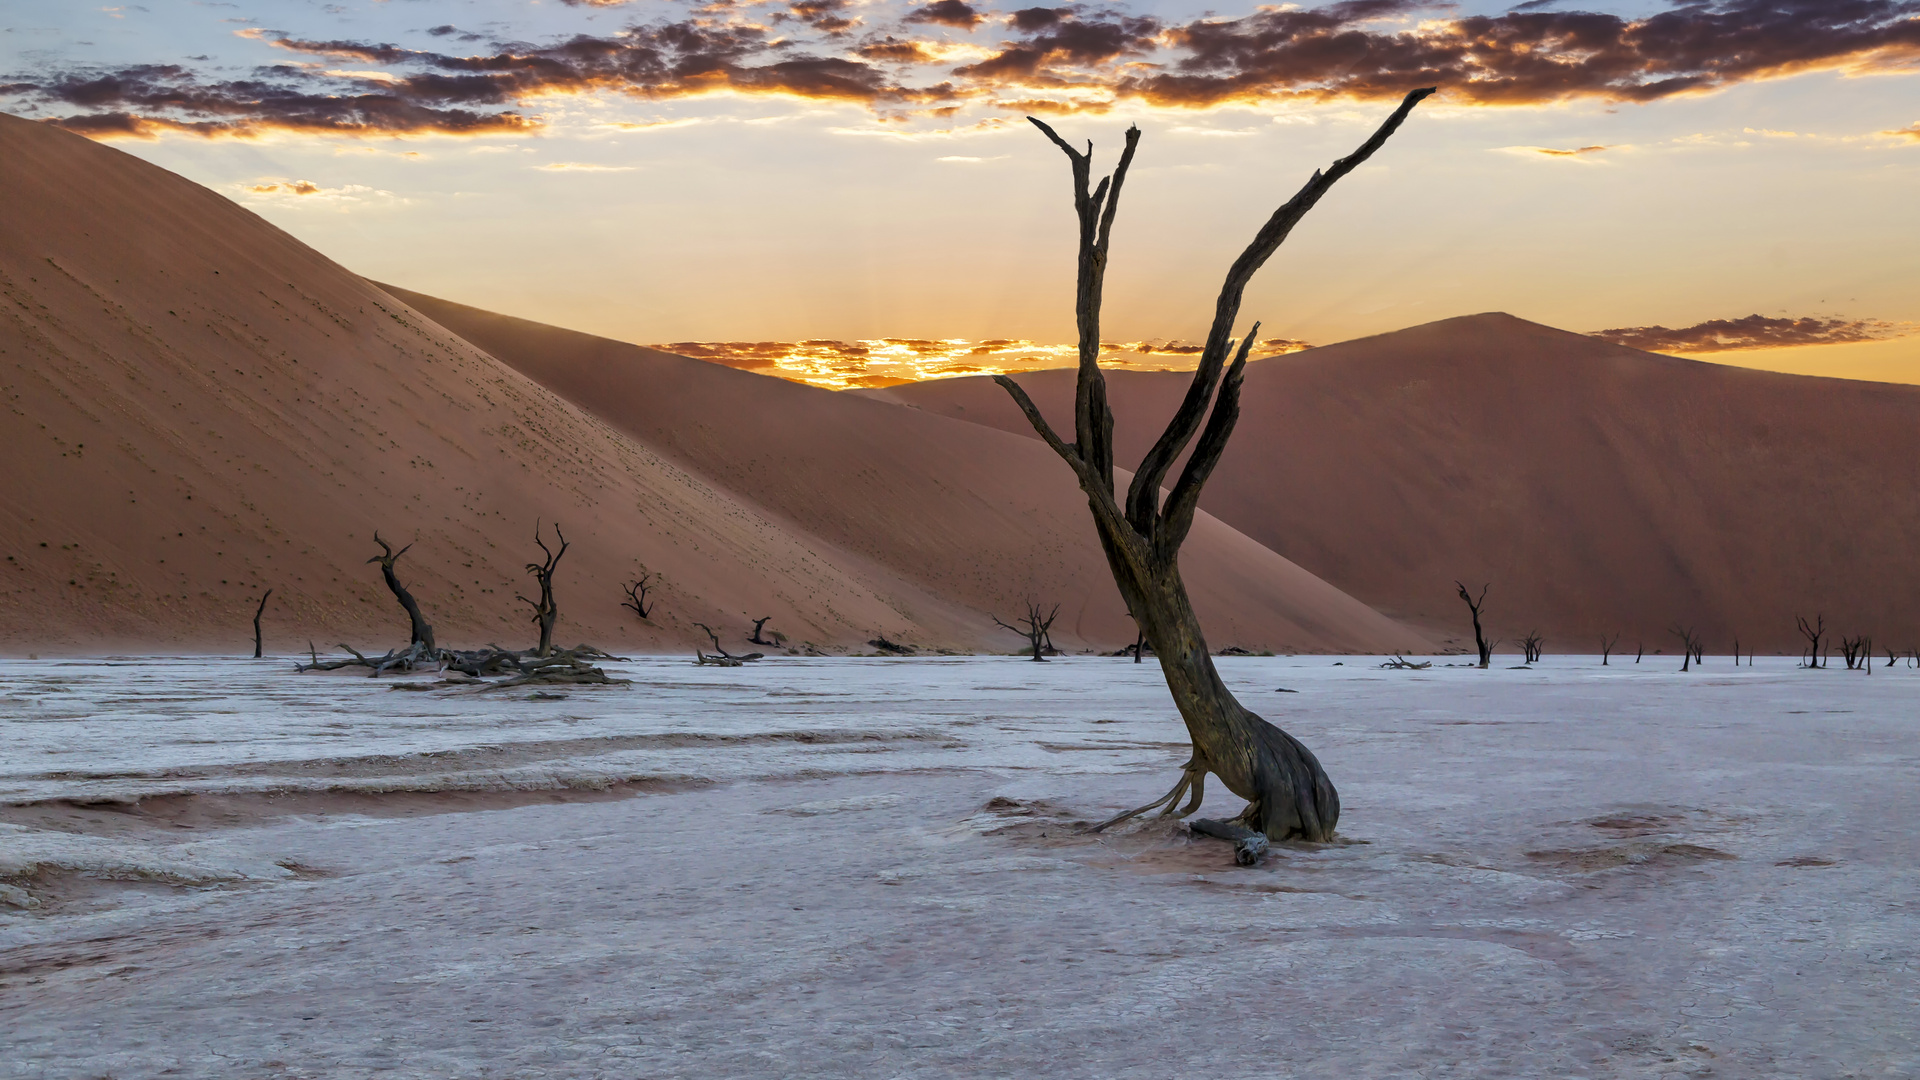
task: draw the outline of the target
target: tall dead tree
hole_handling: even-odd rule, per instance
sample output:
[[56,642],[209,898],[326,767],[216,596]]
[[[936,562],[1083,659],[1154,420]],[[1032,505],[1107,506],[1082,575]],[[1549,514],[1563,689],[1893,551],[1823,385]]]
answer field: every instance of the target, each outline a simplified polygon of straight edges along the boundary
[[[1028,119],[1069,158],[1079,230],[1076,300],[1078,363],[1072,443],[1061,439],[1017,382],[996,376],[1043,440],[1071,468],[1084,495],[1121,597],[1151,643],[1192,742],[1192,753],[1173,789],[1160,799],[1108,821],[1107,825],[1165,806],[1170,813],[1183,794],[1192,792],[1182,817],[1201,805],[1205,777],[1211,772],[1248,805],[1232,822],[1206,823],[1204,831],[1236,840],[1238,861],[1257,860],[1268,839],[1328,840],[1340,815],[1337,792],[1317,760],[1301,743],[1239,704],[1216,671],[1179,572],[1177,555],[1194,519],[1202,487],[1220,460],[1237,419],[1244,367],[1259,330],[1257,322],[1235,343],[1233,335],[1246,286],[1298,223],[1336,183],[1376,153],[1432,89],[1412,91],[1379,129],[1353,153],[1312,178],[1269,218],[1226,273],[1204,348],[1184,401],[1137,468],[1123,502],[1116,495],[1113,460],[1113,418],[1098,360],[1103,285],[1117,203],[1139,140],[1138,128],[1129,128],[1115,172],[1092,185],[1092,147],[1082,154],[1039,119]],[[1164,502],[1160,487],[1189,443],[1194,449]]]
[[255,659],[263,658],[263,644],[261,624],[261,619],[268,600],[274,590],[270,588],[265,591],[259,602],[253,621],[255,636],[255,650],[253,655]]
[[541,534],[540,523],[536,521],[535,541],[544,553],[543,561],[526,563],[526,571],[536,579],[540,595],[537,602],[524,596],[516,597],[534,609],[531,619],[539,628],[539,639],[534,653],[536,657],[545,658],[552,654],[552,633],[557,617],[557,603],[553,589],[553,575],[558,562],[569,546],[556,522],[554,530],[560,546],[557,550],[548,547]]
[[383,550],[383,554],[369,558],[368,564],[379,563],[385,583],[406,612],[410,620],[410,651],[417,649],[429,653],[436,650],[432,627],[426,621],[414,597],[399,581],[395,572],[395,564],[414,545],[410,543],[396,552],[378,534],[376,529],[373,539]]
[[1478,598],[1472,597],[1462,582],[1456,581],[1459,596],[1469,606],[1479,659],[1479,666],[1483,669],[1490,667],[1493,644],[1487,640],[1483,632],[1480,616],[1486,593],[1490,587],[1490,583],[1484,585]]
[[1810,668],[1820,668],[1821,639],[1825,633],[1824,618],[1823,614],[1818,614],[1814,622],[1810,623],[1803,617],[1796,616],[1796,627],[1799,633],[1808,639],[1809,643],[1806,666]]
[[1608,666],[1610,654],[1613,648],[1617,644],[1620,635],[1617,633],[1610,639],[1603,635],[1601,639],[1603,666]]
[[1030,600],[1027,604],[1027,614],[1019,626],[1011,625],[992,616],[995,624],[1028,638],[1032,661],[1045,661],[1045,654],[1050,648],[1048,632],[1058,613],[1059,605],[1055,604],[1051,611],[1043,615],[1043,606]]

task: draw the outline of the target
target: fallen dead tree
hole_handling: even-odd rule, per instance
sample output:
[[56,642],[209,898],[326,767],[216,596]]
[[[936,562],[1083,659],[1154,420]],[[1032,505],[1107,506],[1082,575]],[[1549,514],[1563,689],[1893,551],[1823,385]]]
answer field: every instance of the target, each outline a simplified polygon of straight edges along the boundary
[[748,662],[757,661],[764,658],[764,654],[756,652],[737,656],[728,653],[721,644],[718,633],[703,623],[695,622],[694,625],[706,632],[712,641],[715,653],[710,655],[696,649],[696,666],[705,666],[739,667]]
[[1392,659],[1379,665],[1384,669],[1396,669],[1419,670],[1429,669],[1433,666],[1431,661],[1421,662],[1410,661],[1397,653]]

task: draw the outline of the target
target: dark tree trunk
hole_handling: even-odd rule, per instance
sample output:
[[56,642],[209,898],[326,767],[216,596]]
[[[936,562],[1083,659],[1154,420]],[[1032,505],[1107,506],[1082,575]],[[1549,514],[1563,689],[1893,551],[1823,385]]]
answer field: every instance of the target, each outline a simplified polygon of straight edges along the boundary
[[383,554],[369,559],[367,563],[380,563],[384,581],[408,615],[410,622],[410,647],[418,647],[428,652],[436,650],[432,628],[426,621],[419,606],[411,594],[399,581],[395,572],[395,563],[412,547],[410,543],[396,552],[383,540],[379,537],[376,530],[373,540],[383,548]]
[[[1323,173],[1317,172],[1297,194],[1273,214],[1227,272],[1201,359],[1182,405],[1140,464],[1122,504],[1116,497],[1113,463],[1113,420],[1099,363],[1102,290],[1114,215],[1140,132],[1130,127],[1116,171],[1093,187],[1090,150],[1083,155],[1038,119],[1029,118],[1070,160],[1079,228],[1076,318],[1080,342],[1072,444],[1062,440],[1015,381],[996,375],[1044,441],[1074,470],[1122,598],[1154,650],[1192,743],[1192,753],[1173,789],[1163,798],[1110,820],[1107,825],[1162,807],[1169,813],[1190,793],[1182,817],[1201,805],[1206,774],[1212,773],[1248,804],[1235,821],[1206,831],[1235,838],[1243,861],[1258,857],[1256,837],[1324,841],[1332,837],[1340,815],[1337,792],[1310,750],[1240,704],[1220,680],[1178,570],[1178,552],[1192,523],[1202,488],[1222,455],[1237,419],[1243,370],[1260,326],[1256,322],[1235,345],[1233,334],[1245,287],[1294,227],[1334,184],[1377,151],[1432,89],[1414,90],[1365,144]],[[1160,490],[1174,464],[1191,442],[1192,453],[1163,504]]]
[[553,589],[553,575],[558,562],[569,546],[556,522],[555,529],[556,537],[560,545],[558,549],[550,549],[541,537],[540,526],[537,521],[535,538],[544,555],[543,562],[526,564],[526,571],[536,578],[540,594],[538,602],[522,596],[516,597],[533,607],[532,621],[538,626],[539,637],[534,656],[545,658],[552,654],[552,633],[557,617],[557,603]]
[[750,643],[768,647],[774,646],[776,642],[763,640],[761,635],[764,626],[772,617],[768,616],[753,620],[753,633],[748,639]]
[[1468,592],[1463,583],[1457,581],[1456,585],[1461,599],[1469,606],[1479,660],[1479,667],[1483,669],[1489,668],[1493,645],[1484,635],[1480,618],[1483,603],[1490,584],[1483,584],[1483,588],[1477,599]]
[[1603,662],[1603,666],[1608,666],[1610,653],[1612,649],[1618,641],[1619,635],[1615,634],[1611,640],[1604,636],[1601,638]]
[[253,621],[253,625],[255,633],[255,647],[253,658],[258,659],[263,657],[263,643],[261,621],[265,606],[274,589],[268,588],[259,601]]

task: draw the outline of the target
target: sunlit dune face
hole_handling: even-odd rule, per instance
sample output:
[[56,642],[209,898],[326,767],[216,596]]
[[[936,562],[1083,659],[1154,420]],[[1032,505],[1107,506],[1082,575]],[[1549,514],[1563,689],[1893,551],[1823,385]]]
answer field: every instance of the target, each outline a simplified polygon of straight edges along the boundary
[[[891,338],[848,341],[818,339],[793,342],[680,342],[655,345],[658,350],[829,389],[871,388],[935,379],[1010,373],[1074,366],[1079,360],[1076,345],[1046,344],[1020,339],[925,339]],[[1101,365],[1140,371],[1189,371],[1199,362],[1202,346],[1176,341],[1102,342]],[[1275,337],[1258,342],[1252,354],[1257,357],[1277,356],[1310,348],[1309,343]]]

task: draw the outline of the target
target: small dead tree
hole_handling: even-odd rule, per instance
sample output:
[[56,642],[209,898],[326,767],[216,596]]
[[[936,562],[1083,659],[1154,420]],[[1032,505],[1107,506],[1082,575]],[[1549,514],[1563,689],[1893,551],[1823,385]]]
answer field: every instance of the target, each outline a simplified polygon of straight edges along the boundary
[[641,620],[648,620],[654,604],[648,601],[649,590],[657,583],[653,575],[643,568],[637,580],[623,585],[623,590],[628,599],[622,602],[621,606],[633,610]]
[[1529,633],[1521,642],[1525,658],[1524,662],[1530,664],[1540,661],[1543,640],[1536,630]]
[[1617,633],[1610,639],[1603,635],[1601,639],[1603,666],[1608,666],[1610,654],[1612,650],[1619,640],[1620,635]]
[[1479,667],[1484,669],[1489,667],[1494,643],[1488,641],[1484,635],[1480,617],[1485,596],[1491,584],[1483,584],[1483,588],[1477,599],[1470,594],[1462,582],[1455,581],[1461,599],[1466,602],[1470,610],[1479,659]]
[[1848,638],[1842,635],[1841,640],[1844,664],[1847,670],[1855,670],[1864,669],[1870,671],[1871,657],[1871,639],[1863,635],[1858,637]]
[[1045,661],[1050,644],[1048,640],[1048,630],[1058,614],[1059,604],[1054,605],[1050,612],[1043,614],[1042,604],[1028,600],[1026,617],[1017,621],[1022,624],[1017,626],[1006,623],[993,616],[993,621],[999,626],[1028,638],[1032,661]]
[[1668,629],[1670,633],[1682,639],[1683,645],[1683,663],[1682,672],[1688,671],[1691,665],[1696,661],[1699,654],[1699,644],[1692,628],[1688,627],[1682,627],[1676,624]]
[[762,639],[762,629],[773,616],[768,616],[753,620],[753,633],[748,639],[750,643],[767,647],[774,647],[779,643]]
[[1796,616],[1797,631],[1810,642],[1805,665],[1810,668],[1817,668],[1821,666],[1821,639],[1825,633],[1824,618],[1823,614],[1817,614],[1815,622],[1809,623],[1804,617]]
[[[1122,500],[1115,489],[1113,418],[1099,361],[1103,284],[1118,201],[1139,140],[1139,129],[1130,127],[1115,171],[1095,186],[1091,180],[1092,147],[1082,154],[1039,119],[1029,119],[1069,160],[1078,222],[1076,312],[1079,351],[1071,443],[1061,438],[1018,384],[1006,375],[995,376],[1043,440],[1070,468],[1078,481],[1122,599],[1153,647],[1192,742],[1192,754],[1168,795],[1105,822],[1099,829],[1157,808],[1172,808],[1191,790],[1183,816],[1201,805],[1205,777],[1211,772],[1248,805],[1233,821],[1196,823],[1193,828],[1234,841],[1237,861],[1252,863],[1264,852],[1269,839],[1323,841],[1332,837],[1339,815],[1338,795],[1319,763],[1302,744],[1241,705],[1220,679],[1178,570],[1178,553],[1193,523],[1202,488],[1224,453],[1237,419],[1244,368],[1258,333],[1257,322],[1235,343],[1233,336],[1246,286],[1302,219],[1336,183],[1374,155],[1433,89],[1410,92],[1382,126],[1352,154],[1311,177],[1295,196],[1275,211],[1228,270],[1190,387],[1178,410],[1143,459]],[[1169,473],[1191,443],[1193,449],[1164,502],[1160,493]]]
[[539,628],[539,638],[534,654],[537,658],[546,658],[552,654],[552,633],[557,617],[557,602],[553,589],[553,575],[559,561],[569,546],[556,522],[554,529],[559,546],[557,550],[549,547],[542,538],[540,524],[536,521],[535,541],[544,553],[543,561],[526,563],[526,571],[536,579],[540,595],[537,602],[524,596],[516,596],[534,610],[531,619]]
[[373,538],[384,552],[367,560],[368,564],[380,563],[384,581],[408,615],[410,622],[410,651],[429,653],[436,651],[432,627],[426,622],[419,606],[410,592],[399,581],[395,572],[395,564],[414,545],[410,543],[396,552],[378,534],[376,529]]
[[1643,658],[1644,652],[1644,643],[1637,643],[1635,663],[1639,664]]
[[263,657],[263,645],[261,619],[268,600],[274,590],[269,587],[259,600],[253,622],[255,637],[255,650],[252,658],[259,659]]

